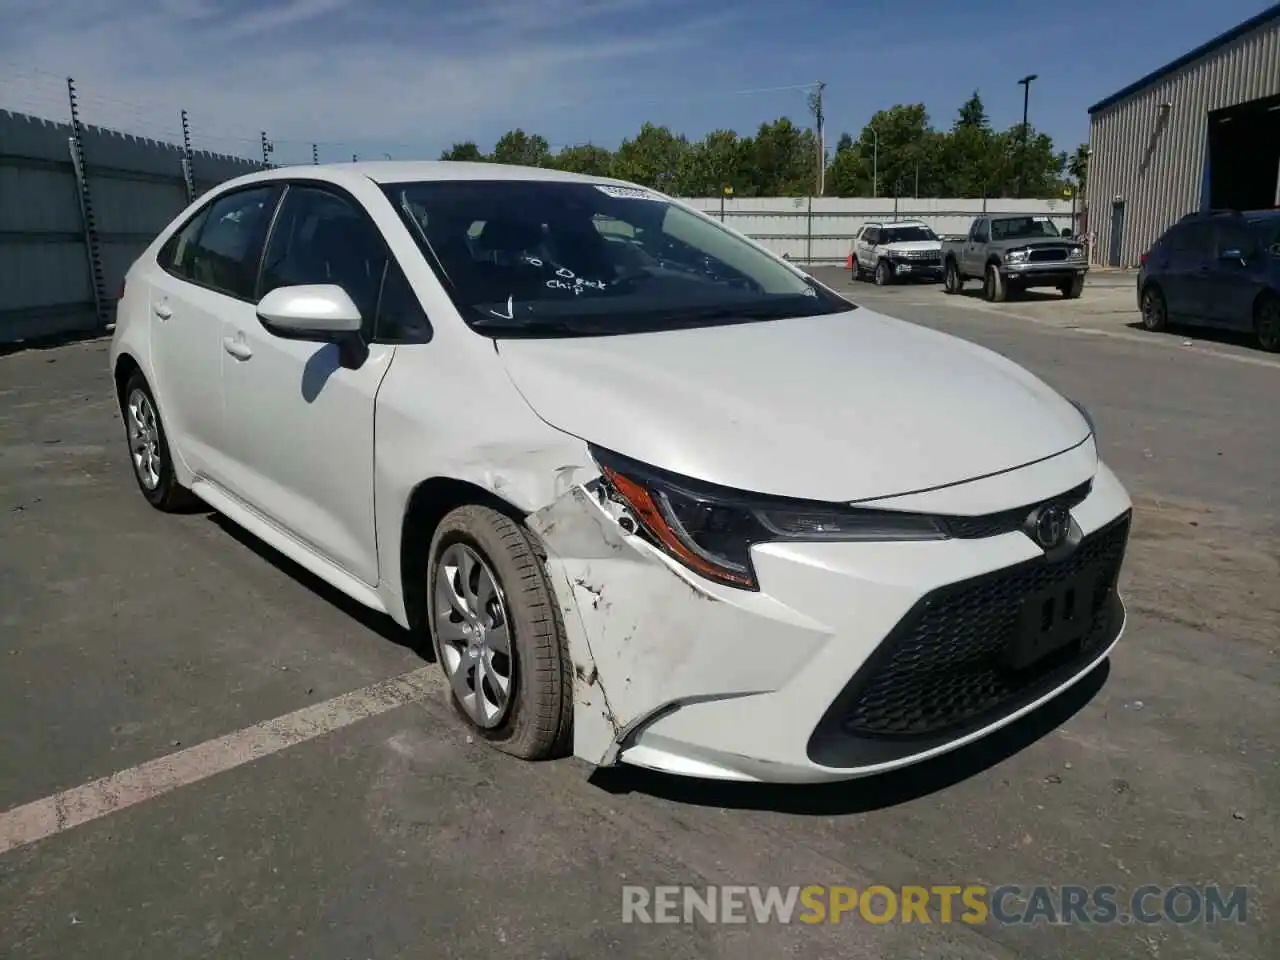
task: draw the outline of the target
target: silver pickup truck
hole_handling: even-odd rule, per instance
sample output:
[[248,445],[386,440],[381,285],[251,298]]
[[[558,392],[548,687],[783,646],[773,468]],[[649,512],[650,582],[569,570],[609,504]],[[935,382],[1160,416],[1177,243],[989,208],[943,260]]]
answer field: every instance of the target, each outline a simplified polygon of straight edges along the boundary
[[1082,292],[1088,267],[1083,245],[1061,233],[1049,217],[1020,214],[981,216],[974,220],[966,238],[943,241],[942,251],[945,289],[948,294],[960,294],[967,279],[982,279],[984,298],[996,303],[1034,287],[1059,289],[1065,298],[1078,298]]

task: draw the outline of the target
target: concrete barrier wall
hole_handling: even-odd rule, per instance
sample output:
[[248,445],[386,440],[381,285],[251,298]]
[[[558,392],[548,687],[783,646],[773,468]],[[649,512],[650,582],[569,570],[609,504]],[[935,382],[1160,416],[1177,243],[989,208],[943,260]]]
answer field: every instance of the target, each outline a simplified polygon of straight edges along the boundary
[[[93,276],[87,249],[78,187],[69,143],[72,126],[0,109],[0,343],[99,328],[103,322],[95,313]],[[155,235],[187,204],[181,147],[104,128],[84,126],[82,141],[88,185],[98,233],[104,289],[111,304],[126,270]],[[196,150],[191,160],[197,194],[233,177],[261,168],[260,162]]]
[[966,234],[974,218],[984,214],[1019,213],[1049,216],[1060,229],[1073,227],[1071,201],[1054,200],[964,199],[821,198],[771,198],[725,199],[722,206],[721,198],[694,198],[683,201],[718,219],[723,209],[724,222],[779,254],[786,254],[794,261],[819,265],[844,263],[851,250],[852,239],[868,220],[920,219],[941,235]]

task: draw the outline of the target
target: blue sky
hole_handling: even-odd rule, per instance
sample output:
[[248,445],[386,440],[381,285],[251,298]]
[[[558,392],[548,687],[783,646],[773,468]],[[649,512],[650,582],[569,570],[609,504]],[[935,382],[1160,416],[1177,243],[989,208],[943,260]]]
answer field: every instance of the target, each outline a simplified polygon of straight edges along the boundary
[[1088,137],[1087,106],[1261,10],[1263,0],[1108,0],[1034,4],[973,0],[952,4],[882,4],[849,0],[432,0],[79,0],[62,6],[42,0],[0,0],[0,107],[65,118],[65,75],[77,77],[85,120],[170,140],[180,136],[179,109],[188,109],[197,146],[252,156],[263,128],[276,141],[278,162],[310,159],[311,142],[319,142],[322,159],[433,156],[454,140],[475,139],[486,149],[502,131],[518,125],[558,145],[585,142],[614,146],[647,119],[696,136],[720,127],[746,132],[779,115],[806,118],[805,93],[796,86],[824,80],[831,140],[843,129],[856,134],[875,110],[905,102],[924,102],[937,126],[947,126],[970,91],[980,89],[993,123],[1005,127],[1021,120],[1020,76],[1033,72],[1031,120],[1067,150]]

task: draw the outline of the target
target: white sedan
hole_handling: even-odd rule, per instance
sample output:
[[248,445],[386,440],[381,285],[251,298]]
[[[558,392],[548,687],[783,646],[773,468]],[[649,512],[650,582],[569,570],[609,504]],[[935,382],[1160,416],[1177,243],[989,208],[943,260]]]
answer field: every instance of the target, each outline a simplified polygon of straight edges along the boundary
[[141,494],[163,511],[201,500],[348,595],[431,639],[459,715],[493,746],[529,760],[573,753],[599,766],[621,762],[678,774],[751,781],[825,781],[869,775],[927,759],[994,731],[1064,691],[1108,656],[1126,621],[1116,584],[1129,534],[1130,497],[1099,457],[1089,415],[1014,363],[968,342],[859,308],[733,230],[665,195],[615,180],[486,164],[358,163],[268,170],[222,184],[185,210],[128,270],[110,357]]

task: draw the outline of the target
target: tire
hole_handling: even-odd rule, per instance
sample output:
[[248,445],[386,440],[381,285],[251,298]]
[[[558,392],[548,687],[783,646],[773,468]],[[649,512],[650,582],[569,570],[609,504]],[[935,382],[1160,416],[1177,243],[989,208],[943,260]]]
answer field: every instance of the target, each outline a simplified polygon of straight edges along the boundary
[[853,269],[853,280],[858,281],[863,281],[866,279],[866,275],[861,265],[855,257]]
[[[436,657],[445,675],[454,709],[476,734],[497,749],[525,760],[547,760],[568,754],[572,745],[573,682],[567,644],[555,597],[531,533],[510,518],[488,507],[469,505],[455,509],[443,518],[432,537],[427,574],[428,625]],[[463,616],[449,599],[460,595],[475,602],[486,576],[494,588],[478,617]],[[476,668],[484,667],[480,696],[475,695]],[[488,628],[478,633],[463,630],[476,622]],[[465,588],[460,581],[464,568],[469,574]],[[506,696],[500,689],[505,678]]]
[[1167,306],[1161,290],[1156,285],[1149,285],[1143,291],[1140,302],[1141,306],[1141,324],[1144,329],[1151,332],[1161,332],[1167,327]]
[[885,286],[890,285],[893,281],[893,276],[891,268],[887,261],[882,259],[877,263],[874,274],[874,279],[877,286]]
[[1264,294],[1258,301],[1255,307],[1254,326],[1259,345],[1265,351],[1275,353],[1280,352],[1280,297],[1273,294]]
[[1004,302],[1007,298],[1007,287],[995,264],[988,264],[984,276],[984,284],[983,291],[985,299],[989,302]]
[[944,289],[947,294],[955,295],[959,294],[963,291],[964,283],[964,279],[960,276],[957,265],[954,261],[947,261],[944,272]]
[[154,396],[141,372],[134,372],[126,382],[121,401],[121,412],[133,475],[145,499],[155,508],[164,512],[182,512],[197,504],[196,498],[177,482],[167,438]]
[[1078,299],[1082,294],[1084,283],[1084,276],[1077,276],[1070,281],[1062,285],[1059,289],[1065,299]]

